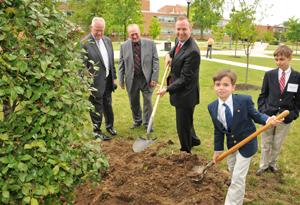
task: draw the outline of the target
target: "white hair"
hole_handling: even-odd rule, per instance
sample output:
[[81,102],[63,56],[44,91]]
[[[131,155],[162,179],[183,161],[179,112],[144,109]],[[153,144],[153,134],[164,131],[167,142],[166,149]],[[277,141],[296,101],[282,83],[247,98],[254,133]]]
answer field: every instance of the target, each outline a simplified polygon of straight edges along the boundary
[[137,27],[140,32],[140,28],[139,25],[135,24],[130,24],[129,26],[128,24],[127,31],[131,28],[133,27]]
[[95,23],[99,24],[103,23],[105,26],[105,20],[103,18],[99,17],[94,17],[92,21],[92,25],[93,27]]

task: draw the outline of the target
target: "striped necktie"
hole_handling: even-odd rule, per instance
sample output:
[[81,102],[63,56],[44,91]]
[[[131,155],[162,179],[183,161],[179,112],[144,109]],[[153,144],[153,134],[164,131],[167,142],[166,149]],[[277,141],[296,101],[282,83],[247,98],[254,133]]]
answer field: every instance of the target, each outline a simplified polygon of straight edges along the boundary
[[282,93],[285,87],[285,71],[283,71],[281,77],[279,81],[281,93]]

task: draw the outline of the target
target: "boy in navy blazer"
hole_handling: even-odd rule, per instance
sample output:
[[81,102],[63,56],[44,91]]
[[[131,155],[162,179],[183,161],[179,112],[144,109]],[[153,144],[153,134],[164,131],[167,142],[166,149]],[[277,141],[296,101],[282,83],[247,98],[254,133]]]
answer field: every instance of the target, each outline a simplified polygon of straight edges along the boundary
[[[256,131],[256,128],[254,122],[265,125],[270,119],[275,127],[280,121],[275,119],[275,116],[270,118],[268,115],[260,113],[255,109],[251,96],[240,94],[232,94],[236,86],[235,84],[237,79],[235,72],[230,70],[225,69],[217,72],[213,77],[214,85],[214,89],[219,98],[208,105],[208,109],[214,124],[214,154],[213,158],[214,162],[218,164],[216,160],[224,149],[224,135],[227,135],[227,149],[229,149],[243,140]],[[233,153],[228,156],[227,161],[232,180],[225,200],[225,205],[233,204],[242,205],[244,200],[246,176],[248,172],[252,156],[255,154],[258,148],[257,142],[257,138],[255,138]]]
[[283,45],[276,49],[274,53],[275,62],[278,68],[265,73],[261,93],[258,98],[258,109],[259,111],[268,115],[277,115],[285,110],[289,110],[290,114],[285,119],[278,127],[271,127],[261,134],[261,157],[260,166],[255,175],[260,175],[269,169],[273,172],[279,172],[279,170],[276,166],[281,148],[284,140],[288,133],[291,127],[292,121],[297,119],[299,117],[300,103],[300,93],[299,89],[300,77],[300,73],[292,69],[289,64],[292,58],[293,50],[287,46]]

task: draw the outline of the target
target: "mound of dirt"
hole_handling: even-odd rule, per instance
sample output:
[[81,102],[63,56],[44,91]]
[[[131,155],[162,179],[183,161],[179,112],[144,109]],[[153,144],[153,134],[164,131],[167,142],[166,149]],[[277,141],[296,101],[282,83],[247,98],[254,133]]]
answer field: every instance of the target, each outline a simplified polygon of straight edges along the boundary
[[170,205],[203,204],[218,205],[224,204],[225,197],[223,191],[228,189],[224,182],[222,171],[216,165],[208,169],[203,179],[199,181],[201,175],[193,171],[193,166],[204,166],[209,163],[200,156],[189,154],[183,152],[167,155],[156,155],[157,151],[164,148],[169,142],[157,143],[143,151],[136,153],[132,150],[133,141],[123,139],[101,142],[101,146],[105,154],[111,156],[108,160],[110,168],[102,173],[102,179],[100,183],[100,188],[96,186],[93,190],[90,187],[91,181],[76,189],[76,200],[74,203],[78,205],[129,205],[141,205],[145,204],[156,205]]
[[253,85],[247,84],[236,84],[236,86],[235,90],[261,90],[261,87]]

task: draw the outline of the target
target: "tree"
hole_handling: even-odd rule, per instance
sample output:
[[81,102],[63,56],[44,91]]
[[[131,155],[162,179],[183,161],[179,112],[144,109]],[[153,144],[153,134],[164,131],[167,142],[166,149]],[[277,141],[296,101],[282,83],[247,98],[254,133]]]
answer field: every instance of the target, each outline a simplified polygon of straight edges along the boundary
[[300,18],[296,19],[293,17],[291,18],[289,18],[288,24],[289,28],[286,33],[287,38],[291,41],[294,41],[296,45],[296,54],[297,56],[298,47],[298,43],[300,39],[300,24],[299,19]]
[[[93,107],[88,100],[88,84],[92,82],[92,77],[83,66],[82,59],[78,58],[82,51],[79,43],[79,36],[82,32],[76,25],[65,19],[49,0],[6,0],[0,2],[0,108],[3,113],[0,120],[0,183],[1,191],[0,198],[1,204],[59,204],[63,198],[70,204],[74,198],[75,186],[91,179],[94,187],[101,178],[101,170],[105,170],[108,166],[106,158],[101,151],[101,147],[96,142],[96,146],[90,140],[93,136],[85,130],[86,122],[90,120],[88,111]],[[84,77],[78,77],[76,69],[83,69]]]
[[157,18],[153,17],[150,22],[149,28],[149,32],[153,39],[153,40],[159,36],[160,33],[161,35],[161,24],[162,23],[158,22]]
[[264,41],[269,42],[275,39],[272,35],[272,32],[270,31],[263,31],[262,33]]
[[[262,4],[262,0],[248,0],[250,1],[243,0],[239,0],[239,2],[240,12],[246,25],[247,25],[247,39],[243,39],[243,45],[245,53],[247,57],[247,61],[246,76],[245,84],[247,85],[248,81],[249,60],[249,57],[251,52],[251,48],[252,44],[256,41],[256,36],[260,35],[259,34],[258,30],[255,28],[256,24],[255,20],[258,20],[259,22],[265,17],[266,13],[267,7],[264,9]],[[256,12],[260,10],[261,12],[261,19],[257,19],[256,18],[256,16],[260,13]],[[232,0],[232,7],[234,8],[233,11],[235,10],[234,5],[234,1]]]
[[215,40],[219,40],[223,38],[225,34],[224,33],[223,27],[217,26],[218,25],[213,25],[212,28],[213,31],[212,32],[213,36],[214,34]]
[[194,0],[191,6],[190,14],[190,18],[193,24],[199,25],[199,26],[201,30],[201,39],[203,39],[203,31],[206,29],[211,29],[213,25],[217,25],[221,18],[222,18],[222,14],[223,12],[222,7],[225,1],[226,0]]

